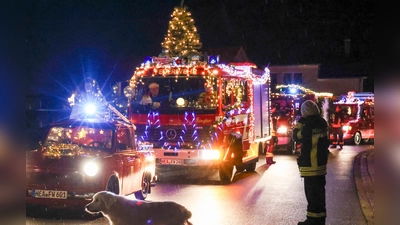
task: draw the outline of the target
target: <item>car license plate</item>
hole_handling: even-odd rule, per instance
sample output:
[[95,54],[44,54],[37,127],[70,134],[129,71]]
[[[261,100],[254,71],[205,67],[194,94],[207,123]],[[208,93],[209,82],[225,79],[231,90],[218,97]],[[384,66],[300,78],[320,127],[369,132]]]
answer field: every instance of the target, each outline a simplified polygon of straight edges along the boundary
[[161,159],[161,164],[170,164],[179,165],[183,164],[183,160],[175,159]]
[[32,192],[32,196],[36,198],[46,198],[63,199],[67,199],[67,191],[48,190],[47,190],[33,190]]

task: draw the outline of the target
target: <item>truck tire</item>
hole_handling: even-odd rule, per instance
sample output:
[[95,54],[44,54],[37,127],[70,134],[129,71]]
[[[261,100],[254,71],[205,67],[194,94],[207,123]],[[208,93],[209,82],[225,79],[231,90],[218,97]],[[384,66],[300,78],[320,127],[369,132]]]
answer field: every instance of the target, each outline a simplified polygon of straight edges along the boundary
[[264,143],[260,141],[258,146],[259,154],[265,154]]
[[356,145],[360,145],[362,140],[362,137],[360,132],[356,132],[353,137],[353,143]]
[[150,192],[151,184],[151,175],[149,173],[145,173],[142,178],[142,183],[141,190],[135,192],[135,198],[139,200],[145,200]]
[[118,178],[114,176],[113,176],[111,177],[110,177],[109,181],[108,181],[106,190],[113,193],[118,195],[119,193],[119,185]]
[[252,162],[246,165],[246,171],[249,172],[254,172],[256,167],[257,162],[255,161]]
[[292,140],[290,140],[287,146],[287,152],[290,154],[295,154],[296,150],[296,143]]
[[242,165],[238,165],[234,166],[236,167],[236,172],[243,172],[246,168],[244,164],[240,164]]
[[230,162],[222,162],[220,165],[219,172],[219,176],[221,181],[226,182],[230,182],[233,174],[233,164]]

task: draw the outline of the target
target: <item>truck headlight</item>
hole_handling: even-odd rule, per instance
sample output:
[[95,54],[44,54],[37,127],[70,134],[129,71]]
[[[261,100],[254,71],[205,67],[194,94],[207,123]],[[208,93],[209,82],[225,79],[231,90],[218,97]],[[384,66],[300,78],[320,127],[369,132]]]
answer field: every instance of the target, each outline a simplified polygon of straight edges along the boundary
[[288,130],[289,129],[285,126],[281,126],[277,129],[277,133],[282,134],[286,134]]
[[202,159],[212,160],[216,160],[220,158],[220,151],[216,150],[201,150],[199,153],[199,158]]
[[342,128],[342,130],[346,132],[351,130],[352,128],[352,127],[348,125],[344,125]]
[[98,165],[96,163],[92,162],[87,162],[84,167],[84,173],[85,171],[86,175],[91,176],[95,176],[98,172]]

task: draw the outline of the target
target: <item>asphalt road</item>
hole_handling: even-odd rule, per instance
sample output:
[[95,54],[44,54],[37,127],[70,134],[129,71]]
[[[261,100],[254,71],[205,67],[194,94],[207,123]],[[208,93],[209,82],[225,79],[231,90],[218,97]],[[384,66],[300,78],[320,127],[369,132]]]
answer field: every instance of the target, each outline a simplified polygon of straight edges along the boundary
[[[265,165],[265,156],[261,156],[255,172],[251,173],[240,173],[235,175],[232,184],[221,184],[218,180],[217,174],[206,179],[172,179],[159,182],[147,199],[151,201],[160,201],[169,200],[177,202],[191,210],[193,214],[191,221],[194,225],[253,225],[257,224],[278,225],[296,224],[305,219],[306,207],[303,185],[303,181],[299,176],[296,163],[296,156],[281,154],[278,151],[274,158],[277,163],[273,165]],[[373,157],[373,146],[345,146],[343,150],[331,150],[328,166],[326,193],[327,199],[327,224],[338,225],[354,225],[373,224],[373,189],[368,191],[367,182],[364,178],[366,174],[372,177],[371,182],[373,182],[373,169],[365,170]],[[70,218],[64,214],[61,220],[53,215],[47,218],[35,217],[27,217],[26,224],[108,224],[107,219],[103,217],[96,219],[78,219]],[[365,152],[370,152],[367,157]]]

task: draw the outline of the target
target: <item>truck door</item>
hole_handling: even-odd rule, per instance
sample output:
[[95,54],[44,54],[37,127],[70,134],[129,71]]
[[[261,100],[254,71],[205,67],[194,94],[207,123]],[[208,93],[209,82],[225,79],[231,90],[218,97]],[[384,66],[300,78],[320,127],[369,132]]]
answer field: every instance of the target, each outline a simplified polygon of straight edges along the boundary
[[373,115],[374,111],[374,107],[368,106],[364,106],[363,108],[362,106],[361,119],[362,123],[361,121],[360,129],[362,134],[362,138],[365,139],[375,138],[374,137],[374,117]]
[[140,183],[136,183],[133,181],[140,181],[142,163],[145,161],[141,158],[141,154],[135,151],[132,133],[130,129],[126,127],[122,127],[118,129],[117,136],[117,148],[119,148],[119,154],[122,158],[123,164],[122,170],[120,175],[122,179],[122,185],[121,189],[123,194],[127,194],[131,193],[135,190],[140,189]]

